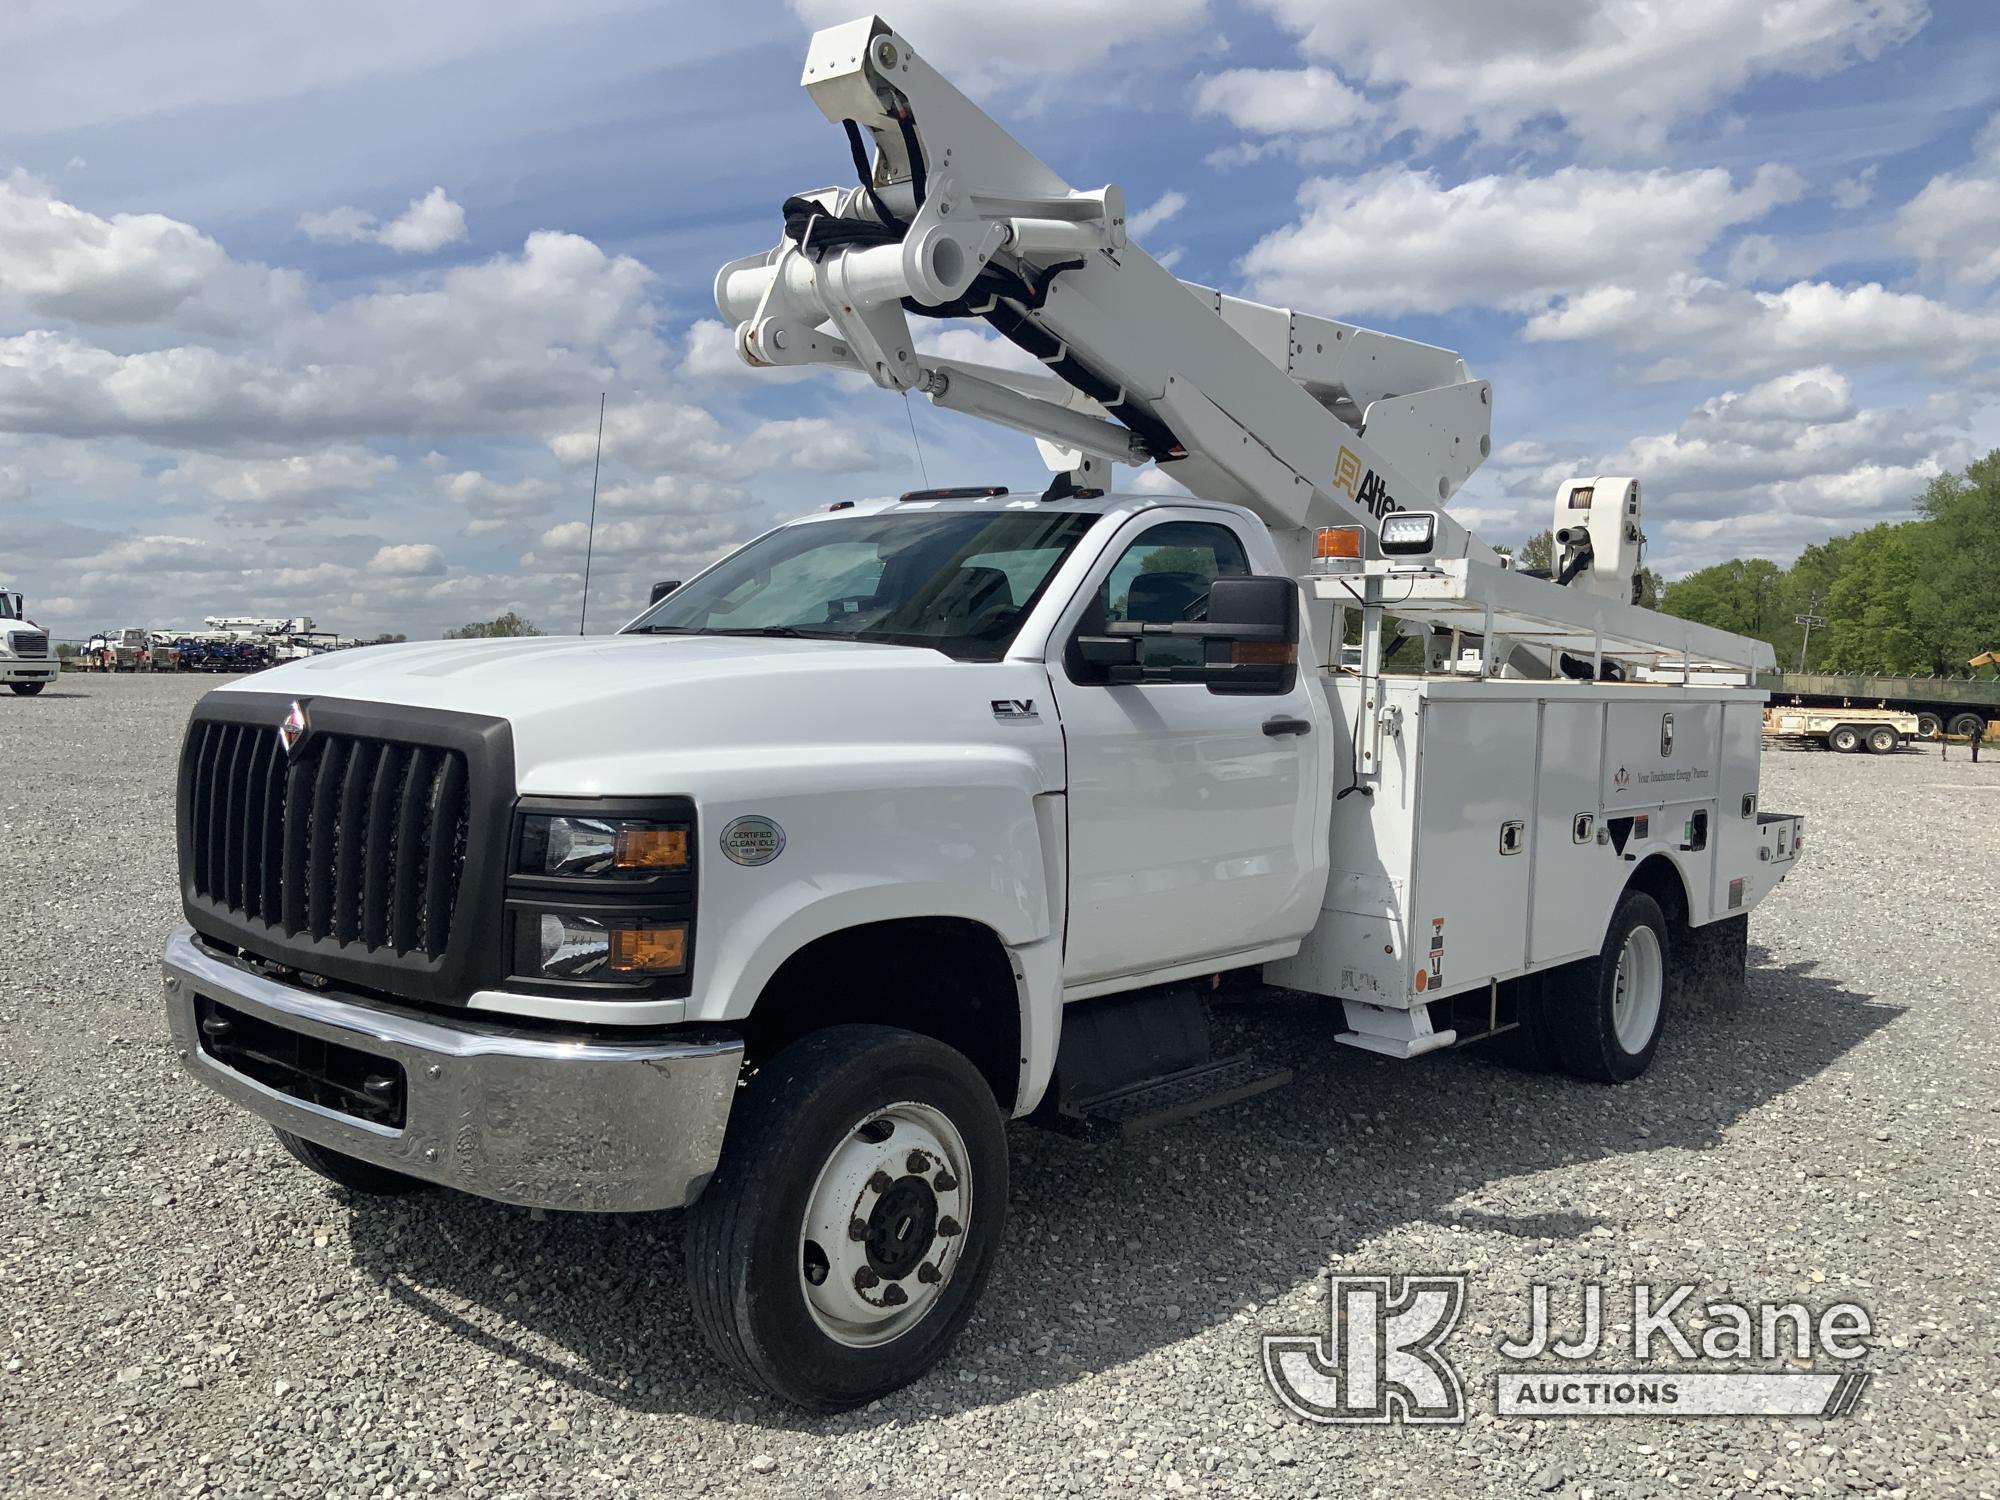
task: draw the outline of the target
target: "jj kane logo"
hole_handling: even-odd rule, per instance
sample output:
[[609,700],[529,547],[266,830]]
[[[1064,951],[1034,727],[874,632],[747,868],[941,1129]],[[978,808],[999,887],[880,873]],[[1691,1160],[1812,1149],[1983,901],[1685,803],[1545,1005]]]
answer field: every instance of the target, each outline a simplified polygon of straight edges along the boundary
[[1358,455],[1343,445],[1339,450],[1333,484],[1378,519],[1390,512],[1405,508],[1390,495],[1386,483],[1376,471],[1369,467],[1364,474]]
[[[1580,1325],[1567,1334],[1556,1330],[1548,1285],[1532,1285],[1527,1331],[1498,1345],[1503,1364],[1496,1383],[1496,1412],[1502,1416],[1608,1416],[1642,1414],[1842,1417],[1854,1410],[1870,1378],[1856,1366],[1874,1330],[1867,1309],[1844,1301],[1815,1311],[1802,1304],[1707,1301],[1693,1317],[1694,1285],[1630,1287],[1630,1322],[1611,1324],[1601,1284],[1582,1287]],[[1320,1333],[1266,1335],[1261,1342],[1265,1378],[1283,1405],[1310,1421],[1325,1423],[1463,1423],[1468,1412],[1464,1381],[1443,1348],[1467,1308],[1467,1276],[1455,1273],[1400,1277],[1332,1274],[1328,1279],[1330,1324]],[[1608,1353],[1607,1327],[1630,1332],[1632,1368],[1578,1368]],[[1762,1368],[1701,1368],[1709,1363],[1758,1363]],[[1664,1353],[1671,1360],[1664,1368],[1650,1364]]]

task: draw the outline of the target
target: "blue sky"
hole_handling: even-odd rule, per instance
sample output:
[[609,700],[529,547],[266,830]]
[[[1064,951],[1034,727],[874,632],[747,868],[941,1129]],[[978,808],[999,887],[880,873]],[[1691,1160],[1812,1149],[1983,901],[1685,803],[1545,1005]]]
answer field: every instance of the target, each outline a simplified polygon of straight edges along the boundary
[[[786,513],[919,482],[904,403],[846,380],[765,380],[735,364],[709,298],[716,266],[772,244],[786,193],[847,179],[845,146],[796,85],[807,34],[850,13],[836,0],[716,6],[615,0],[271,7],[254,0],[69,0],[0,14],[12,81],[0,103],[0,572],[59,634],[240,613],[313,614],[324,629],[421,635],[510,608],[573,630],[599,391],[610,401],[591,624],[608,629],[640,602],[650,578],[681,575]],[[1824,535],[1904,515],[1929,476],[2000,444],[2000,27],[1984,0],[1680,0],[1405,0],[1028,0],[1006,7],[933,0],[883,14],[1078,187],[1114,181],[1155,221],[1141,241],[1188,279],[1449,345],[1495,383],[1495,455],[1453,506],[1495,542],[1538,530],[1562,476],[1633,471],[1647,484],[1651,560],[1670,576],[1737,554],[1785,558]],[[912,410],[931,481],[1044,483],[1032,444],[917,403]]]

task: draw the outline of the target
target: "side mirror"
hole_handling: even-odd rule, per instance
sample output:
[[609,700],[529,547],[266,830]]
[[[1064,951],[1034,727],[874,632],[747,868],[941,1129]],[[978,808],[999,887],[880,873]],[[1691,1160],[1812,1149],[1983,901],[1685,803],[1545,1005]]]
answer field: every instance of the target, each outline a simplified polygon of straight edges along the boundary
[[681,580],[658,581],[652,585],[649,601],[649,607],[657,603],[680,587]]
[[1105,635],[1079,637],[1077,644],[1084,661],[1106,670],[1106,680],[1113,685],[1199,683],[1219,694],[1282,694],[1296,683],[1300,623],[1298,586],[1292,579],[1279,577],[1226,576],[1211,582],[1205,621],[1158,623],[1124,621],[1108,624]]

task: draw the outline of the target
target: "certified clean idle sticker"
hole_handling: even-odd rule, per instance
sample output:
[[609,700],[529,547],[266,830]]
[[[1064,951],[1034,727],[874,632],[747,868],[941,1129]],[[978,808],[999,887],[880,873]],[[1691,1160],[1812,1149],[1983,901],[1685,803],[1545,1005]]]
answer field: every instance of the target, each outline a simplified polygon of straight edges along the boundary
[[785,833],[776,822],[759,814],[736,818],[724,827],[720,836],[721,851],[732,861],[745,866],[761,866],[775,860],[785,848]]

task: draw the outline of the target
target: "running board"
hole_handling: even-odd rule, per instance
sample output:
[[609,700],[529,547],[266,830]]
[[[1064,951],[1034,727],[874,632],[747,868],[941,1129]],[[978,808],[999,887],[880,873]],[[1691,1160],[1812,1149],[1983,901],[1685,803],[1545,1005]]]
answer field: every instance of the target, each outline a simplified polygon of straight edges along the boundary
[[1175,1124],[1206,1112],[1232,1105],[1288,1084],[1294,1078],[1291,1069],[1267,1067],[1248,1055],[1216,1061],[1090,1099],[1065,1104],[1063,1112],[1087,1124],[1104,1127],[1128,1136]]
[[1068,1125],[1107,1129],[1126,1136],[1172,1124],[1279,1087],[1292,1080],[1290,1069],[1267,1066],[1246,1055],[1217,1059],[1213,1054],[1206,1011],[1195,987],[1184,984],[1076,1002],[1065,1007],[1051,1114]]

